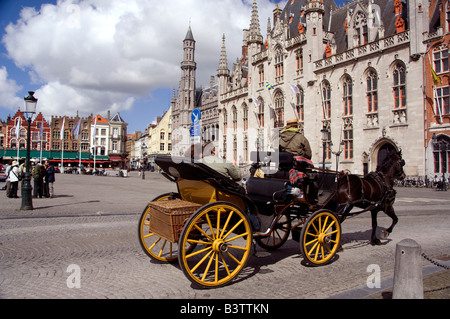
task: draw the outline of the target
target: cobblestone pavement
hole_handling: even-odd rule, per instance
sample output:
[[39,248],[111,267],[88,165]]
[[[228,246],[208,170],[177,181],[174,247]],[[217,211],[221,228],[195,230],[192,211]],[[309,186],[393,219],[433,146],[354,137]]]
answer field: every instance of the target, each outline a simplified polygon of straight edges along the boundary
[[[0,192],[0,298],[127,298],[240,299],[365,298],[374,299],[389,298],[389,280],[393,275],[396,243],[406,238],[412,238],[418,242],[430,257],[445,263],[450,253],[448,246],[450,235],[448,231],[450,192],[436,192],[426,189],[399,189],[396,206],[400,220],[391,236],[382,246],[371,246],[368,241],[370,234],[370,213],[346,220],[342,225],[343,230],[342,241],[343,250],[331,264],[321,267],[307,267],[303,265],[297,242],[290,240],[281,248],[269,253],[257,247],[258,254],[251,257],[246,267],[231,285],[215,289],[197,289],[190,284],[177,264],[154,263],[146,256],[139,245],[137,237],[137,222],[147,201],[162,193],[176,190],[176,185],[169,182],[157,173],[147,173],[144,181],[135,174],[127,178],[71,175],[57,175],[55,186],[56,197],[52,199],[33,199],[34,211],[20,211],[20,199],[8,199]],[[435,269],[424,277],[425,298],[448,298],[449,272]],[[369,274],[367,267],[373,264],[380,265],[382,284],[381,291],[364,290]],[[381,228],[389,226],[391,220],[380,213],[379,224]],[[430,262],[423,260],[424,269],[430,269]],[[78,271],[80,275],[79,288],[75,279]]]

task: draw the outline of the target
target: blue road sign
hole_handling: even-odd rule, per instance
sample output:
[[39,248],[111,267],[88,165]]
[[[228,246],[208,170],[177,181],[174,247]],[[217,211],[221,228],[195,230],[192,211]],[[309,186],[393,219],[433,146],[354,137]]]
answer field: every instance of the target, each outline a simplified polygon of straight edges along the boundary
[[190,135],[191,137],[195,136],[199,136],[200,134],[200,125],[198,124],[193,124],[192,126],[191,124],[190,131]]
[[200,109],[196,108],[192,111],[191,118],[192,122],[195,124],[199,123],[199,122],[201,118],[201,113]]

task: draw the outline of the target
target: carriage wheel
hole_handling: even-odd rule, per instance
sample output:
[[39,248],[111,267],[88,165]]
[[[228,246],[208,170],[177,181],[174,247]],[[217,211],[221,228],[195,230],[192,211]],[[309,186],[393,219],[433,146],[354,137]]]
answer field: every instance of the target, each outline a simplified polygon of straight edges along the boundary
[[[251,251],[252,239],[252,231],[246,214],[240,210],[237,206],[227,202],[213,202],[202,207],[194,213],[186,223],[181,233],[179,243],[179,260],[180,266],[185,274],[192,283],[198,284],[204,287],[216,287],[225,285],[233,279],[245,266]],[[196,248],[192,251],[188,251],[189,244],[197,244]]]
[[269,250],[274,250],[282,246],[288,239],[290,232],[291,226],[291,222],[289,216],[282,214],[278,219],[273,229],[268,237],[260,238],[256,239],[256,241],[260,247]]
[[310,263],[314,265],[324,265],[332,259],[339,247],[341,234],[341,228],[339,220],[331,211],[325,210],[319,210],[311,215],[308,219],[304,227],[302,228],[300,240],[300,247],[303,257]]
[[[164,262],[175,262],[178,257],[178,243],[173,243],[157,235],[149,230],[150,222],[149,220],[150,216],[150,207],[151,206],[147,205],[142,214],[139,221],[138,230],[139,243],[146,254],[150,257],[156,260]],[[180,198],[180,195],[176,193],[167,193],[159,196],[152,200],[153,201],[173,200],[174,199]]]

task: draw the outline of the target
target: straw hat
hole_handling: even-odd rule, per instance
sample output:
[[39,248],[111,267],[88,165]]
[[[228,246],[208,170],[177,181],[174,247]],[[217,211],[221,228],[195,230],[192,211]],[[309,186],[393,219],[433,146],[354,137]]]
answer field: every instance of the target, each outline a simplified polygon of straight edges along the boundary
[[290,119],[292,120],[288,120],[286,123],[286,127],[285,125],[286,128],[293,127],[298,127],[299,124],[297,119]]
[[19,163],[17,161],[13,161],[12,164],[12,166],[19,166]]

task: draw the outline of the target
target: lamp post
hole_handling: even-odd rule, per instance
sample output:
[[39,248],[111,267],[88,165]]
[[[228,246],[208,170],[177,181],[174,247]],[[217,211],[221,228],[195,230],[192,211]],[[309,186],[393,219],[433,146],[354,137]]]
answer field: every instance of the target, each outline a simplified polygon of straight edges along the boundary
[[323,171],[325,171],[325,167],[326,151],[327,142],[329,137],[329,133],[325,125],[324,125],[321,131],[322,135],[323,151]]
[[33,96],[35,92],[29,91],[29,96],[24,98],[25,103],[25,108],[24,113],[27,114],[27,120],[28,126],[27,137],[26,160],[26,169],[22,186],[22,199],[21,210],[33,210],[32,197],[31,191],[32,189],[31,185],[30,162],[30,151],[31,129],[31,121],[32,117],[36,112],[37,99]]
[[339,159],[341,154],[343,150],[343,149],[340,148],[345,145],[344,141],[341,141],[339,146],[338,151],[334,151],[332,152],[335,156],[336,154],[336,172],[338,175],[338,169]]
[[[433,146],[439,150],[439,154],[440,162],[444,163],[444,159],[447,154],[446,155],[448,144],[443,141],[438,141],[438,139],[435,133],[434,133],[432,137],[432,140]],[[445,173],[445,169],[444,165],[441,165],[442,169],[442,190],[445,191],[447,190],[446,186]]]

